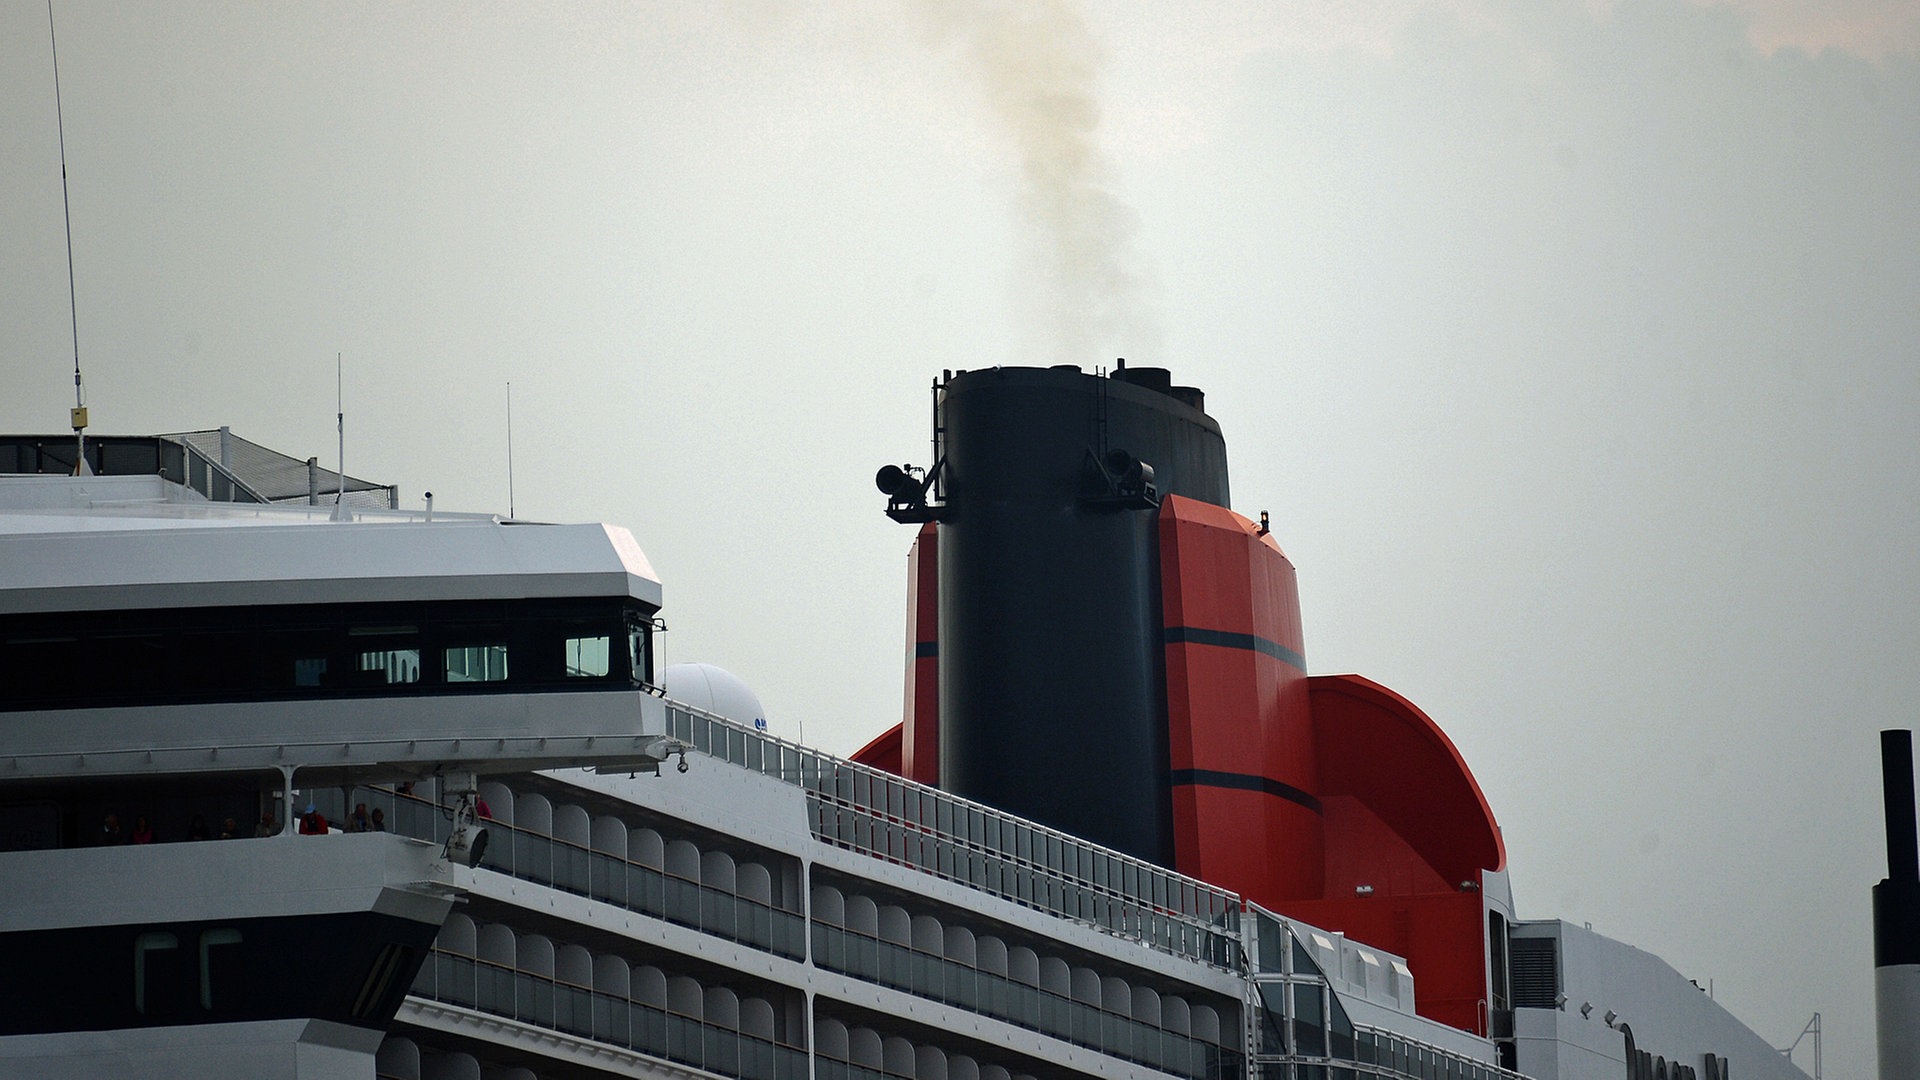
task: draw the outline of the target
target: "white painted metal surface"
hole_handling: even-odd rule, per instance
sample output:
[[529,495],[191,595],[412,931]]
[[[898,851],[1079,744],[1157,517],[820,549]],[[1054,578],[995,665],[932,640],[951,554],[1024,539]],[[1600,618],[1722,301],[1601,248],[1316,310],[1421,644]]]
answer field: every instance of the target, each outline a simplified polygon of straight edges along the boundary
[[1890,965],[1875,969],[1877,1027],[1878,1073],[1880,1080],[1913,1080],[1920,1075],[1920,1028],[1914,1021],[1920,1017],[1920,965]]
[[8,569],[0,588],[0,612],[111,610],[127,608],[625,595],[658,606],[661,586],[639,546],[625,529],[606,525],[537,525],[437,518],[433,522],[370,520],[334,523],[278,508],[242,508],[246,516],[219,518],[228,529],[154,518],[122,519],[117,530],[20,527],[71,525],[60,516],[0,514],[0,522],[15,528],[0,532],[0,563]]

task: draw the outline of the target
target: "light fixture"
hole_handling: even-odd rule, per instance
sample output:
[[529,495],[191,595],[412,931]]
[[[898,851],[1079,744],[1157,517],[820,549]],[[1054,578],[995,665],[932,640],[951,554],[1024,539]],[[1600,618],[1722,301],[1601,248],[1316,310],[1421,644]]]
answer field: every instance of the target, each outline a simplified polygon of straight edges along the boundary
[[444,775],[440,784],[443,793],[454,797],[450,834],[442,852],[442,858],[468,868],[478,867],[484,858],[489,838],[488,831],[479,825],[477,806],[478,785],[477,776],[468,772],[455,772]]
[[463,824],[452,832],[443,851],[443,857],[462,866],[473,868],[478,867],[484,858],[489,838],[488,829]]
[[1355,890],[1355,896],[1368,897],[1373,895],[1375,891],[1374,886],[1367,884],[1356,885]]
[[1583,1018],[1589,1018],[1593,1008],[1590,1002],[1582,1005],[1579,1011]]
[[1610,1009],[1603,1015],[1603,1020],[1606,1024],[1610,1028],[1615,1026],[1615,1022],[1618,1018],[1618,1014],[1614,1011]]

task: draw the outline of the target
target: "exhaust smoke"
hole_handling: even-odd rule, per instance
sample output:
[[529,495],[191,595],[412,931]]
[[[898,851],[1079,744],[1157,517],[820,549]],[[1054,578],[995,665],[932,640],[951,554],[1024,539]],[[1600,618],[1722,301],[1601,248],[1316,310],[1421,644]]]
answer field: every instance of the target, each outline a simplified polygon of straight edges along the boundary
[[1142,312],[1140,261],[1131,248],[1139,217],[1118,193],[1113,165],[1099,143],[1098,75],[1103,52],[1073,5],[1058,0],[1018,3],[990,0],[955,3],[929,0],[917,8],[939,42],[958,44],[978,74],[990,113],[1008,135],[1018,156],[1021,206],[1027,220],[1032,247],[1015,291],[1039,341],[1058,362],[1084,363],[1091,357],[1156,351],[1158,342]]

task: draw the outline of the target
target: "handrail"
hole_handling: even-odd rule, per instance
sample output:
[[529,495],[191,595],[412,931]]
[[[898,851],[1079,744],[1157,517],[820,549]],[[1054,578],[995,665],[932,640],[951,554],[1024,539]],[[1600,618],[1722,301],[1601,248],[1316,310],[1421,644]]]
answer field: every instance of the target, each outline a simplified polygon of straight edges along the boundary
[[[739,1029],[713,1024],[662,1005],[656,1005],[625,996],[618,996],[535,972],[443,948],[435,944],[409,992],[424,999],[473,1008],[486,1013],[539,1024],[542,1019],[525,1015],[517,998],[507,1011],[483,1000],[476,984],[471,1000],[440,986],[436,958],[502,973],[515,979],[524,978],[612,1004],[622,1004],[691,1026],[704,1033],[713,1033],[769,1049],[776,1055],[773,1076],[793,1073],[794,1069],[782,1069],[778,1061],[783,1055],[803,1073],[807,1051],[804,1046],[764,1037]],[[589,1023],[585,1032],[560,1027],[555,1020],[554,1029],[644,1052],[704,1069],[707,1065],[703,1057],[675,1051],[666,1039],[658,1046],[630,1037],[621,1043],[605,1037]]]
[[[698,751],[805,790],[816,805],[851,812],[894,829],[951,844],[956,852],[982,855],[1048,879],[1195,928],[1212,947],[1184,948],[1170,938],[1144,940],[1157,949],[1233,970],[1231,942],[1236,942],[1242,901],[1237,894],[986,805],[869,766],[828,755],[679,702],[668,701],[668,733]],[[1137,926],[1029,897],[1019,897],[961,876],[828,831],[818,813],[810,824],[817,839],[892,861],[1133,938],[1143,938]],[[1053,849],[1074,862],[1117,870],[1106,882],[1058,863],[943,827],[941,816],[950,821],[991,823],[991,832],[1025,838],[1029,852]],[[931,807],[933,814],[908,813],[908,806]],[[1128,876],[1145,888],[1127,889]],[[883,793],[883,805],[874,805],[873,794]],[[870,795],[864,800],[860,792],[863,780]]]
[[[1223,1059],[1238,1063],[1244,1054],[1233,1046],[1174,1031],[1039,985],[1021,980],[848,927],[815,920],[815,932],[836,933],[872,945],[908,959],[941,971],[956,969],[987,984],[1036,994],[1040,1000],[1052,1002],[1055,1009],[1084,1010],[1097,1015],[1104,1025],[1185,1046],[1189,1053],[1215,1052]],[[879,971],[879,964],[868,970],[851,957],[836,962],[832,950],[815,949],[814,965],[947,1004],[1115,1057],[1160,1069],[1179,1069],[1160,1058],[1143,1055],[1137,1050],[1083,1037],[1071,1024],[1043,1024],[1048,1008],[1028,1011],[1000,1007],[995,1003],[960,1000],[946,990],[945,976],[931,981],[939,985],[919,985],[911,978],[890,978]]]
[[[490,844],[480,866],[512,877],[609,903],[617,902],[594,892],[590,860],[600,858],[621,866],[626,873],[637,870],[657,877],[664,883],[692,889],[698,897],[715,896],[766,914],[769,934],[780,925],[789,926],[796,938],[804,936],[804,913],[736,892],[724,890],[674,872],[559,837],[488,817],[481,822],[489,831],[500,830],[502,843]],[[786,947],[777,940],[763,940],[741,930],[711,924],[703,917],[686,918],[677,913],[663,890],[659,906],[647,905],[628,892],[623,908],[792,958],[804,957],[804,944]],[[537,867],[519,867],[513,858],[515,847],[511,838],[517,834],[584,856],[589,860],[588,879],[579,887],[558,879],[560,875],[536,873]],[[358,787],[352,790],[394,799],[397,808],[402,802],[437,813],[440,805],[418,796],[379,788]],[[387,826],[396,832],[411,835],[397,811]],[[442,840],[435,829],[425,839]]]
[[[1358,1036],[1362,1032],[1375,1036],[1376,1054],[1380,1039],[1390,1039],[1398,1042],[1409,1048],[1433,1053],[1447,1060],[1482,1071],[1487,1080],[1530,1080],[1525,1075],[1406,1035],[1398,1032],[1369,1025],[1354,1024],[1357,1050]],[[1360,1062],[1356,1059],[1353,1063],[1360,1066],[1379,1065],[1379,1062]],[[1349,1059],[1332,1058],[1328,1060],[1345,1061]],[[1397,1073],[1383,1073],[1382,1075],[1401,1075]]]

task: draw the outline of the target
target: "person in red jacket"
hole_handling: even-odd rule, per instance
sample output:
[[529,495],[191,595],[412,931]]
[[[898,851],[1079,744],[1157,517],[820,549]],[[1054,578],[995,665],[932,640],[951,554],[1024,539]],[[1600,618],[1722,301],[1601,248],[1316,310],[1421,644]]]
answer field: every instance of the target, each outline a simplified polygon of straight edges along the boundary
[[302,835],[326,835],[330,829],[327,819],[318,811],[316,806],[310,803],[299,820],[298,832]]

